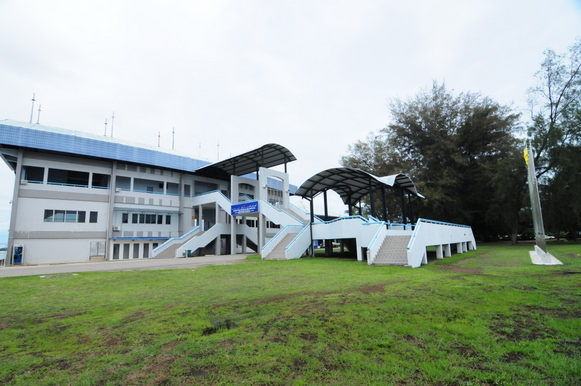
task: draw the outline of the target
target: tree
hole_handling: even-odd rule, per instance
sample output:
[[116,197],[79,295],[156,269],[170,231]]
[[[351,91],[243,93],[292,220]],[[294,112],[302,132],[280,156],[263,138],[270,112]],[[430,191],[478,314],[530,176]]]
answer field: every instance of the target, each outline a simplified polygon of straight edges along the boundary
[[561,148],[571,145],[579,146],[581,138],[581,38],[575,44],[570,47],[568,53],[560,55],[551,50],[545,50],[545,57],[541,65],[541,69],[536,73],[537,85],[529,89],[529,102],[531,106],[531,115],[532,123],[529,127],[528,134],[536,151],[535,160],[538,177],[554,169]]
[[537,84],[529,90],[532,122],[528,130],[528,135],[536,151],[534,159],[542,189],[542,203],[545,220],[548,229],[554,232],[567,231],[570,237],[575,239],[580,225],[581,200],[578,193],[581,186],[580,179],[579,156],[581,156],[581,39],[578,39],[565,54],[557,54],[551,50],[544,51],[545,57],[536,76]]
[[350,154],[342,158],[341,163],[345,166],[358,167],[377,175],[393,174],[399,172],[410,175],[426,199],[419,201],[419,210],[422,217],[472,225],[476,233],[482,236],[490,235],[486,218],[486,214],[494,196],[491,182],[497,170],[497,163],[513,154],[515,143],[513,132],[517,129],[518,117],[510,108],[474,93],[462,93],[456,96],[446,90],[445,85],[434,82],[431,89],[420,93],[410,100],[395,99],[389,105],[392,122],[378,134],[369,135],[366,143],[359,142],[349,148]]

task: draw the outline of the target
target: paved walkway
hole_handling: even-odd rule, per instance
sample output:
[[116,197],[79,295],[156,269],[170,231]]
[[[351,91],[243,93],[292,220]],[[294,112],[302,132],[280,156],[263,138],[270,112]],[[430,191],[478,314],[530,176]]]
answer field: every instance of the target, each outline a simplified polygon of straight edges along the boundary
[[230,264],[237,261],[244,260],[249,254],[236,254],[238,255],[205,256],[189,258],[159,259],[148,259],[120,260],[100,262],[36,265],[32,265],[0,267],[0,278],[5,277],[10,277],[72,273],[82,272],[150,270],[178,269],[193,268],[210,265],[215,265]]

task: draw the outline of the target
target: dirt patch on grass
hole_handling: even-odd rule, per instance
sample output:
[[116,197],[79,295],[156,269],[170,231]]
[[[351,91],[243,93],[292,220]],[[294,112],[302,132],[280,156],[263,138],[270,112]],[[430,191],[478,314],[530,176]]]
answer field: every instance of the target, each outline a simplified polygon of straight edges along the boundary
[[501,356],[499,360],[502,362],[507,363],[515,363],[521,360],[522,359],[526,358],[526,355],[522,353],[518,352],[510,352]]
[[577,258],[581,257],[581,254],[567,254],[565,255],[564,256],[564,257],[573,258]]
[[510,316],[500,316],[494,317],[491,321],[490,329],[503,338],[510,341],[534,341],[534,340],[550,338],[558,334],[554,329],[553,329],[544,325],[539,321],[535,320],[535,317],[529,309],[529,312],[520,311]]
[[451,264],[447,264],[445,265],[441,265],[442,269],[446,271],[455,273],[472,274],[482,274],[483,270],[483,268],[479,267],[470,267],[460,266]]
[[367,294],[372,293],[378,293],[385,292],[385,288],[386,284],[376,284],[372,285],[366,285],[359,288],[360,291]]
[[476,351],[472,348],[468,346],[460,345],[462,346],[456,346],[450,347],[454,350],[458,352],[461,356],[466,357],[478,357],[478,352]]

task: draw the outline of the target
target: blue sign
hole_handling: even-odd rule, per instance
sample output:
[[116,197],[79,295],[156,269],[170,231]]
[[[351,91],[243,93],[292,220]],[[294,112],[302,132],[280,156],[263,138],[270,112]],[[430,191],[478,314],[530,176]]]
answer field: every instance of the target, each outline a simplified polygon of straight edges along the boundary
[[253,202],[248,202],[237,204],[232,205],[231,208],[231,215],[242,215],[246,214],[259,212],[259,208],[258,201],[251,201]]

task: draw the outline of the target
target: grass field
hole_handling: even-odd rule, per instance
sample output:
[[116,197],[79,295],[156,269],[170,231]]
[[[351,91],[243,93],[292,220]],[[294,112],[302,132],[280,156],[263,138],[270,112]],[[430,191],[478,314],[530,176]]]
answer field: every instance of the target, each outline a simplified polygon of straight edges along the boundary
[[75,276],[0,278],[0,385],[161,385],[188,384],[211,385],[324,385],[581,385],[581,245],[563,244],[549,246],[551,253],[563,262],[564,266],[532,266],[528,253],[532,246],[487,246],[415,269],[400,267],[379,267],[344,259],[310,258],[291,261],[263,261],[254,256],[239,264],[180,270],[88,273]]

